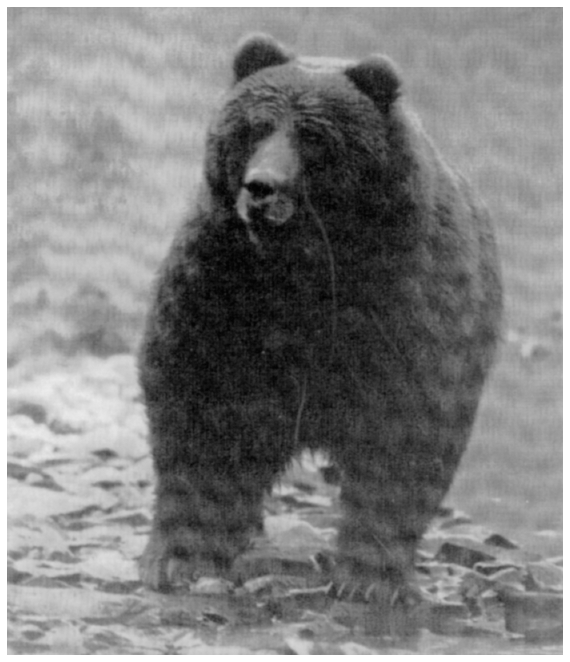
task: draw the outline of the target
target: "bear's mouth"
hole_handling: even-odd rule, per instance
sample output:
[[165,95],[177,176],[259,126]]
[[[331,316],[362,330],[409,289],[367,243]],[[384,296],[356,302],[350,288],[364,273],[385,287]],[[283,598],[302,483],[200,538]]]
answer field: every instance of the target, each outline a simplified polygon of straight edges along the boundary
[[238,196],[236,207],[238,215],[247,228],[249,239],[258,246],[265,239],[270,239],[274,237],[276,232],[291,220],[296,211],[297,205],[294,198],[288,191],[280,190],[257,182],[253,182],[242,187]]

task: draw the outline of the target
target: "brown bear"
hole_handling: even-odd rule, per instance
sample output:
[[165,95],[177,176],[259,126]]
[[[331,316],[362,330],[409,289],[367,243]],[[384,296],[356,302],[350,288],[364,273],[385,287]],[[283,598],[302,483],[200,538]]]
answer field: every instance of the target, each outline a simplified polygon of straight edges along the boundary
[[262,497],[301,449],[323,449],[340,471],[343,514],[333,579],[338,595],[350,598],[403,595],[412,576],[415,546],[447,491],[468,439],[499,334],[501,287],[490,217],[462,177],[446,164],[400,97],[400,77],[390,59],[377,54],[357,63],[327,59],[298,59],[269,37],[258,34],[241,43],[233,62],[234,84],[211,127],[207,140],[204,178],[196,208],[178,232],[160,272],[140,356],[140,373],[150,426],[157,483],[153,531],[141,563],[143,582],[156,589],[168,589],[182,571],[228,573],[236,556],[248,547],[251,535],[262,528]]

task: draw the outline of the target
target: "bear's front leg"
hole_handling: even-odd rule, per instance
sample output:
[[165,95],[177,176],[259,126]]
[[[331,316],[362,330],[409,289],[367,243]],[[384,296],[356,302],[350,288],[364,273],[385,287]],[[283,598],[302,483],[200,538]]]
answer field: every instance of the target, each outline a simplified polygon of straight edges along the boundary
[[241,473],[237,467],[208,465],[203,462],[190,464],[182,461],[178,466],[161,471],[157,462],[158,480],[153,527],[149,541],[141,562],[141,577],[144,583],[155,590],[166,590],[180,581],[196,579],[200,576],[223,576],[228,572],[235,557],[247,549],[251,535],[262,528],[262,502],[263,490],[245,468]]
[[265,442],[264,433],[271,435],[269,421],[274,420],[271,416],[260,417],[259,413],[264,407],[242,404],[221,405],[200,401],[197,406],[191,396],[184,401],[180,396],[186,391],[179,382],[176,389],[160,390],[160,397],[151,397],[156,392],[146,383],[147,408],[151,430],[154,463],[157,477],[156,500],[152,533],[141,563],[141,575],[144,583],[153,588],[164,590],[181,579],[196,579],[198,575],[221,576],[228,572],[235,557],[247,548],[252,534],[262,530],[262,502],[264,491],[269,490],[279,467],[275,458],[266,457],[272,451]]
[[385,633],[406,632],[421,615],[422,597],[414,582],[414,560],[416,547],[429,521],[434,515],[450,484],[459,456],[454,445],[441,445],[439,439],[406,434],[403,424],[391,426],[393,434],[391,441],[353,441],[353,453],[344,453],[338,460],[342,473],[341,501],[344,513],[339,533],[338,554],[332,577],[334,593],[338,599],[371,603],[379,620],[378,627]]

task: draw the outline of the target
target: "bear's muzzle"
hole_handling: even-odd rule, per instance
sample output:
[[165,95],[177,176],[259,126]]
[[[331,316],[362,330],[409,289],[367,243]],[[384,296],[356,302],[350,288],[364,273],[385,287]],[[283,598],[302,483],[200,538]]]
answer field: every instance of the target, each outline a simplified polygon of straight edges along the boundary
[[246,224],[259,227],[265,225],[271,227],[278,227],[284,224],[293,216],[296,206],[292,195],[274,188],[257,180],[247,185],[243,186],[239,194],[237,202],[237,210],[240,217]]
[[246,165],[242,186],[239,193],[236,205],[239,217],[255,231],[271,228],[276,228],[286,223],[295,213],[296,205],[294,189],[299,170],[299,159],[286,131],[282,129],[273,133],[259,144]]

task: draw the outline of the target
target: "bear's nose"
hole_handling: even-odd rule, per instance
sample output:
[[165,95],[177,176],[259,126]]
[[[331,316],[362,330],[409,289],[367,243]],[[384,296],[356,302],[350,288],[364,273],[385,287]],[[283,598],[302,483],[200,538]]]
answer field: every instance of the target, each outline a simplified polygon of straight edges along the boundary
[[277,227],[286,223],[293,215],[295,211],[295,204],[293,198],[286,192],[273,187],[265,182],[256,180],[244,185],[239,194],[236,207],[240,217],[247,225],[252,224],[257,227],[265,225],[272,227]]
[[274,195],[277,187],[275,179],[269,174],[258,173],[253,176],[247,177],[244,187],[250,194],[253,200],[257,201]]
[[269,172],[252,171],[246,178],[237,200],[237,210],[240,217],[245,223],[254,225],[258,227],[264,225],[271,227],[278,227],[287,222],[294,215],[295,205],[291,192],[283,188],[279,179]]

